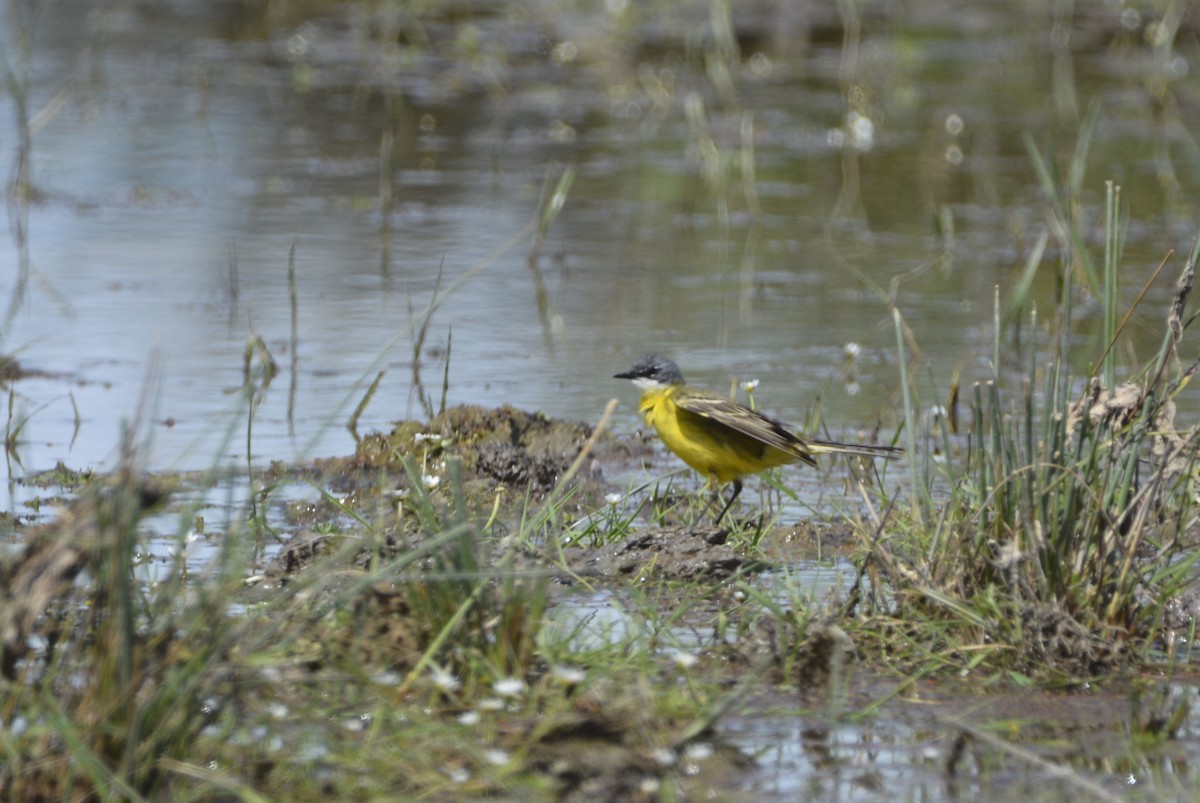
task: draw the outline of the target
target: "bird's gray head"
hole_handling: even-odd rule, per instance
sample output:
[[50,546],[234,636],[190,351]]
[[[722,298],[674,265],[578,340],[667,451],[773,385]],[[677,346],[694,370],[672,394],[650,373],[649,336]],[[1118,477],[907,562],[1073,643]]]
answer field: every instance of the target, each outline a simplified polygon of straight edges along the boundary
[[628,371],[614,375],[614,378],[631,379],[635,384],[644,389],[658,389],[672,385],[683,384],[684,380],[679,368],[675,362],[661,354],[653,353],[641,356]]

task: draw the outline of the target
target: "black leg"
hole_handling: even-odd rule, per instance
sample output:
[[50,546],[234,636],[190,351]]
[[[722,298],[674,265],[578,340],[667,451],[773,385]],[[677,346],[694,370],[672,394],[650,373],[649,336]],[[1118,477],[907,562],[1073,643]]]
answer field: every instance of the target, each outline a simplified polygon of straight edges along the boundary
[[[733,482],[733,492],[719,514],[715,519],[714,524],[719,526],[724,516],[742,491],[743,485],[740,479],[735,479]],[[717,493],[719,494],[719,489]]]
[[694,520],[692,525],[689,528],[688,532],[694,532],[695,528],[699,526],[720,496],[720,489],[718,486],[713,492],[706,506]]
[[[714,521],[714,525],[718,526],[729,509],[742,491],[743,485],[740,479],[735,479],[733,482],[733,492]],[[718,486],[714,491],[707,504],[697,517],[692,525],[689,529],[689,532],[694,531],[697,526],[702,522],[715,503],[721,498],[720,493],[720,489]]]

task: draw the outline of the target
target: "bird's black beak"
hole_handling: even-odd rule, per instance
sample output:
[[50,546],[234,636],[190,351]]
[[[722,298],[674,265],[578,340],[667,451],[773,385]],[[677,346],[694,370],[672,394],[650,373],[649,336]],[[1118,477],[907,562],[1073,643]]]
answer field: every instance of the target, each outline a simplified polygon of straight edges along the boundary
[[631,371],[620,373],[613,375],[613,378],[629,379],[633,379],[636,375]]

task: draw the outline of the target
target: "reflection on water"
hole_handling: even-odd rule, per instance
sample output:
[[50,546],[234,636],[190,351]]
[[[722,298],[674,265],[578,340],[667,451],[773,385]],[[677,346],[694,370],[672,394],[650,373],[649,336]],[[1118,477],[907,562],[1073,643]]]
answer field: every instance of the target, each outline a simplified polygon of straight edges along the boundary
[[[148,583],[161,582],[174,574],[176,561],[182,558],[186,573],[195,576],[214,571],[227,564],[261,567],[269,566],[287,542],[310,538],[312,533],[297,523],[288,513],[317,505],[323,499],[320,490],[308,484],[284,483],[274,487],[268,500],[259,499],[257,507],[252,508],[246,478],[234,475],[196,486],[179,489],[179,504],[166,511],[148,513],[139,520],[139,530],[146,535],[143,553],[136,557],[138,579]],[[248,537],[252,529],[239,516],[256,514],[261,525],[257,539]],[[239,551],[238,560],[221,560],[223,550]]]
[[[799,424],[818,402],[833,432],[896,426],[896,345],[886,298],[895,299],[920,347],[919,389],[929,405],[940,401],[955,370],[968,382],[988,375],[992,287],[1008,289],[1049,223],[1025,135],[1064,171],[1089,103],[1102,104],[1075,210],[1098,253],[1104,178],[1120,181],[1129,209],[1124,258],[1129,298],[1169,248],[1184,250],[1194,233],[1196,94],[1184,80],[1197,53],[1175,17],[1113,6],[1075,8],[1072,20],[1039,3],[863,9],[845,21],[830,10],[737,9],[728,32],[713,25],[707,2],[660,8],[613,2],[600,11],[426,19],[421,37],[366,8],[341,8],[320,19],[260,18],[227,4],[160,4],[81,13],[73,4],[49,2],[36,18],[5,8],[6,58],[24,83],[30,149],[23,150],[16,92],[1,100],[0,161],[15,166],[27,155],[31,187],[9,195],[14,235],[0,245],[1,290],[16,290],[26,243],[30,281],[4,331],[3,347],[37,375],[14,384],[14,417],[27,419],[11,471],[114,465],[120,426],[147,394],[153,430],[152,467],[194,468],[246,459],[244,369],[247,342],[258,334],[281,370],[255,412],[251,458],[259,462],[351,451],[346,420],[379,370],[387,372],[359,423],[360,432],[423,413],[412,367],[413,345],[423,324],[422,391],[437,405],[447,359],[448,403],[513,404],[592,421],[613,395],[624,399],[617,427],[634,427],[633,400],[610,375],[649,348],[671,353],[694,383],[722,390],[734,379],[759,378],[758,403]],[[568,163],[577,169],[570,195],[533,264],[527,258],[543,189]],[[1044,310],[1053,306],[1054,237],[1032,291]],[[1158,344],[1158,327],[1133,325],[1123,357],[1138,359]],[[1147,315],[1156,322],[1168,282],[1148,295]],[[157,354],[162,375],[146,390],[147,363]],[[444,296],[428,321],[421,317],[440,286]],[[294,245],[294,298],[287,276]]]
[[[585,652],[602,646],[625,642],[634,645],[645,646],[652,643],[663,645],[669,654],[699,652],[713,647],[714,631],[706,616],[686,617],[667,634],[645,632],[645,618],[610,589],[599,590],[564,594],[556,608],[556,615],[548,627],[570,643],[574,651]],[[797,593],[807,600],[830,600],[846,590],[856,571],[852,564],[840,560],[835,562],[805,561],[764,573],[753,582],[770,596],[785,604]],[[733,641],[739,635],[731,630],[723,636]]]
[[937,758],[949,747],[933,733],[915,731],[906,724],[890,721],[884,729],[868,724],[828,722],[819,714],[806,724],[791,716],[785,722],[769,716],[732,718],[725,723],[725,731],[734,744],[755,757],[758,769],[748,788],[771,799],[871,801],[886,799],[944,799],[942,792],[945,782]]
[[[721,734],[755,759],[756,768],[745,787],[764,799],[875,801],[880,800],[1071,800],[1086,798],[1156,801],[1192,799],[1194,784],[1186,755],[1197,748],[1194,732],[1154,749],[1133,745],[1121,716],[1096,725],[1091,709],[1118,704],[1119,691],[1111,690],[1096,697],[1035,697],[1028,711],[1036,711],[1036,699],[1046,699],[1054,713],[1005,716],[999,697],[972,695],[958,700],[914,695],[912,700],[879,708],[871,718],[841,717],[827,710],[790,710],[790,700],[758,701],[767,708],[724,719]],[[934,712],[948,709],[984,718],[994,709],[998,719],[979,727]]]

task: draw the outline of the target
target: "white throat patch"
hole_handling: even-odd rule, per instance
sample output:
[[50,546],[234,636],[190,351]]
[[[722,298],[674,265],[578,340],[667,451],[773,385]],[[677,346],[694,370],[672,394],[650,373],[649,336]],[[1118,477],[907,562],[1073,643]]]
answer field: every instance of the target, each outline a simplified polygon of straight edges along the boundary
[[631,380],[636,386],[643,390],[660,390],[666,388],[668,384],[649,378],[643,377],[639,377]]

